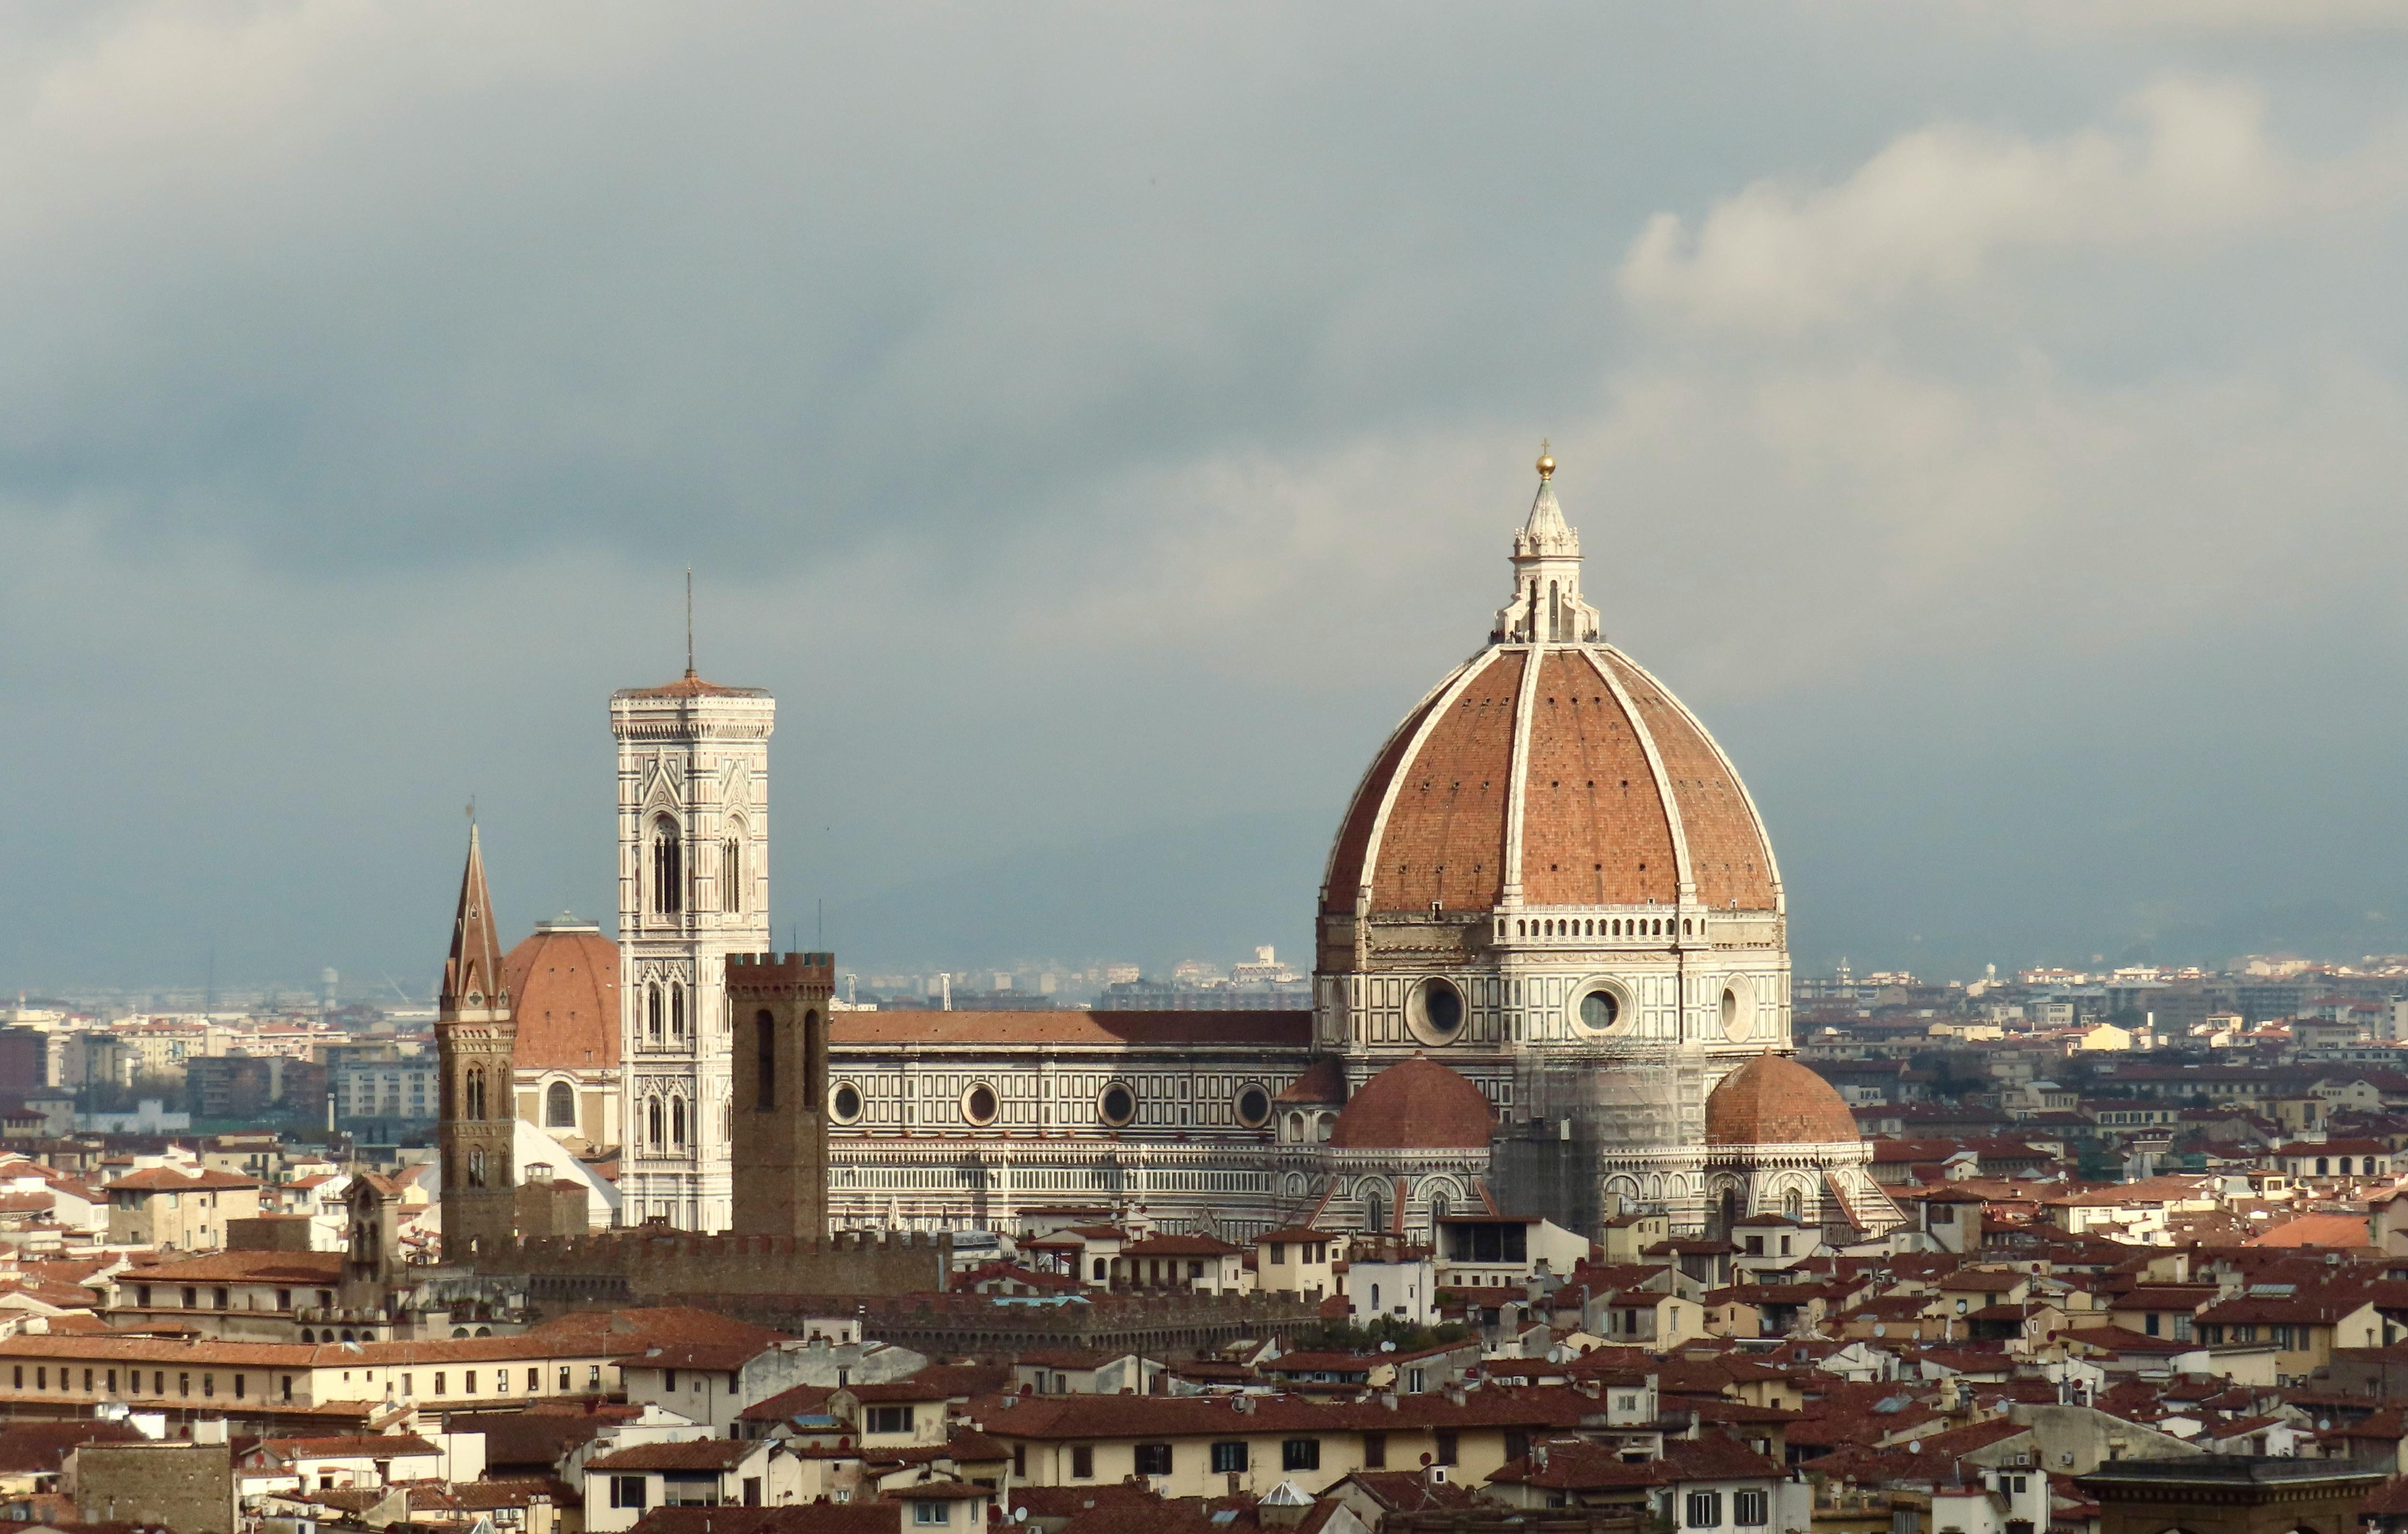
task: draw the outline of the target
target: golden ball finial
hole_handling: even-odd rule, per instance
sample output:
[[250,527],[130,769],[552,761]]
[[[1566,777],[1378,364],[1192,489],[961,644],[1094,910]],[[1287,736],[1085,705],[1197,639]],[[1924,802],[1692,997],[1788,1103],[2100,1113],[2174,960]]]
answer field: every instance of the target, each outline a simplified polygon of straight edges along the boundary
[[1537,470],[1542,480],[1550,479],[1555,467],[1555,464],[1549,450],[1549,445],[1546,439],[1542,438],[1541,452],[1536,464]]

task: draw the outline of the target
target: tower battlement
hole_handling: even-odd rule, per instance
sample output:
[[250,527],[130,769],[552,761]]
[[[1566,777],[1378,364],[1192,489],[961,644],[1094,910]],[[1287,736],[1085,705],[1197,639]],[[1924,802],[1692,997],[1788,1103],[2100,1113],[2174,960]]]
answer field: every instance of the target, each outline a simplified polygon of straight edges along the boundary
[[789,987],[833,988],[835,974],[834,954],[825,951],[781,953],[731,953],[726,955],[726,985],[731,996],[761,996],[780,994]]

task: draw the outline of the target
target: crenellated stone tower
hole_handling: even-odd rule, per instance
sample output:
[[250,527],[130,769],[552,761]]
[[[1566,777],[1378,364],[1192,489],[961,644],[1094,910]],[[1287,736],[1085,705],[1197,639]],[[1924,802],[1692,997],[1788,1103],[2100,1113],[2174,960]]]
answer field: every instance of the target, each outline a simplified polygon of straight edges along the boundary
[[620,873],[622,1221],[631,1226],[657,1220],[682,1230],[717,1231],[730,1227],[731,1019],[724,982],[727,954],[768,949],[767,752],[776,705],[765,690],[721,686],[699,678],[690,665],[683,678],[664,687],[621,690],[610,700],[611,725],[618,749]]
[[790,1236],[813,1240],[824,1240],[827,1229],[827,1028],[834,977],[832,953],[730,954],[726,961],[726,985],[738,1036],[733,1060],[735,1161],[743,1168],[742,1193],[734,1203],[733,1228],[736,1234]]
[[476,828],[472,825],[466,863],[441,988],[436,1030],[438,1053],[443,1242],[446,1260],[458,1262],[508,1244],[513,1233],[515,1101],[512,1088],[515,1027]]

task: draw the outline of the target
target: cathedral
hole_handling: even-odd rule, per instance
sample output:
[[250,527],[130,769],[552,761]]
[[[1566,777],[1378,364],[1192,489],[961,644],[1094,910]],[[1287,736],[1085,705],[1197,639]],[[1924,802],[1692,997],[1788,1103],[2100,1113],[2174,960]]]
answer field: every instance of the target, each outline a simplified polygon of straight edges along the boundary
[[[1544,1213],[1577,1224],[1658,1211],[1680,1231],[1721,1231],[1745,1214],[1782,1213],[1847,1245],[1901,1223],[1837,1093],[1792,1059],[1785,900],[1770,840],[1742,781],[1701,722],[1605,634],[1582,585],[1582,552],[1542,455],[1533,504],[1511,545],[1512,589],[1482,644],[1415,703],[1374,754],[1334,831],[1317,899],[1314,1000],[1311,1011],[829,1011],[824,1021],[825,1219],[833,1227],[1017,1230],[1031,1216],[1134,1219],[1235,1239],[1295,1224],[1421,1236],[1448,1214]],[[619,1147],[616,1224],[728,1230],[740,1025],[728,976],[768,948],[768,694],[704,681],[690,668],[678,682],[615,694],[609,711],[618,753],[619,942],[574,922],[548,923],[499,962],[503,991],[462,1035],[492,1048],[498,1012],[516,1018],[515,1112],[573,1152]]]

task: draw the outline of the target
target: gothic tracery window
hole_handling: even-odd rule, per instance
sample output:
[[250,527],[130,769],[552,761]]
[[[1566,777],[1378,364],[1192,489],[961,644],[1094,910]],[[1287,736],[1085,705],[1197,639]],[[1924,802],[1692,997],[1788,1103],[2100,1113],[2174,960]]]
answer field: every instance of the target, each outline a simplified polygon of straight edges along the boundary
[[484,1073],[481,1068],[472,1068],[467,1071],[466,1080],[466,1119],[473,1121],[485,1119],[485,1085]]
[[685,1144],[687,1136],[687,1117],[686,1107],[683,1097],[672,1098],[670,1109],[670,1144],[681,1147]]
[[487,1185],[486,1153],[480,1149],[471,1149],[467,1154],[467,1186],[475,1188],[481,1188]]
[[656,1149],[665,1144],[663,1105],[656,1096],[647,1100],[647,1142]]
[[681,984],[672,982],[668,991],[670,1024],[670,1038],[674,1040],[681,1040],[685,1036],[685,991]]
[[743,896],[744,892],[743,842],[740,824],[734,833],[724,839],[722,848],[721,883],[722,908],[724,912],[738,913],[744,909]]
[[681,842],[677,823],[671,816],[664,815],[655,821],[652,842],[652,902],[655,914],[673,915],[681,911],[682,873]]
[[646,998],[647,1028],[648,1039],[657,1044],[662,1037],[662,1002],[660,987],[655,983],[647,987]]

